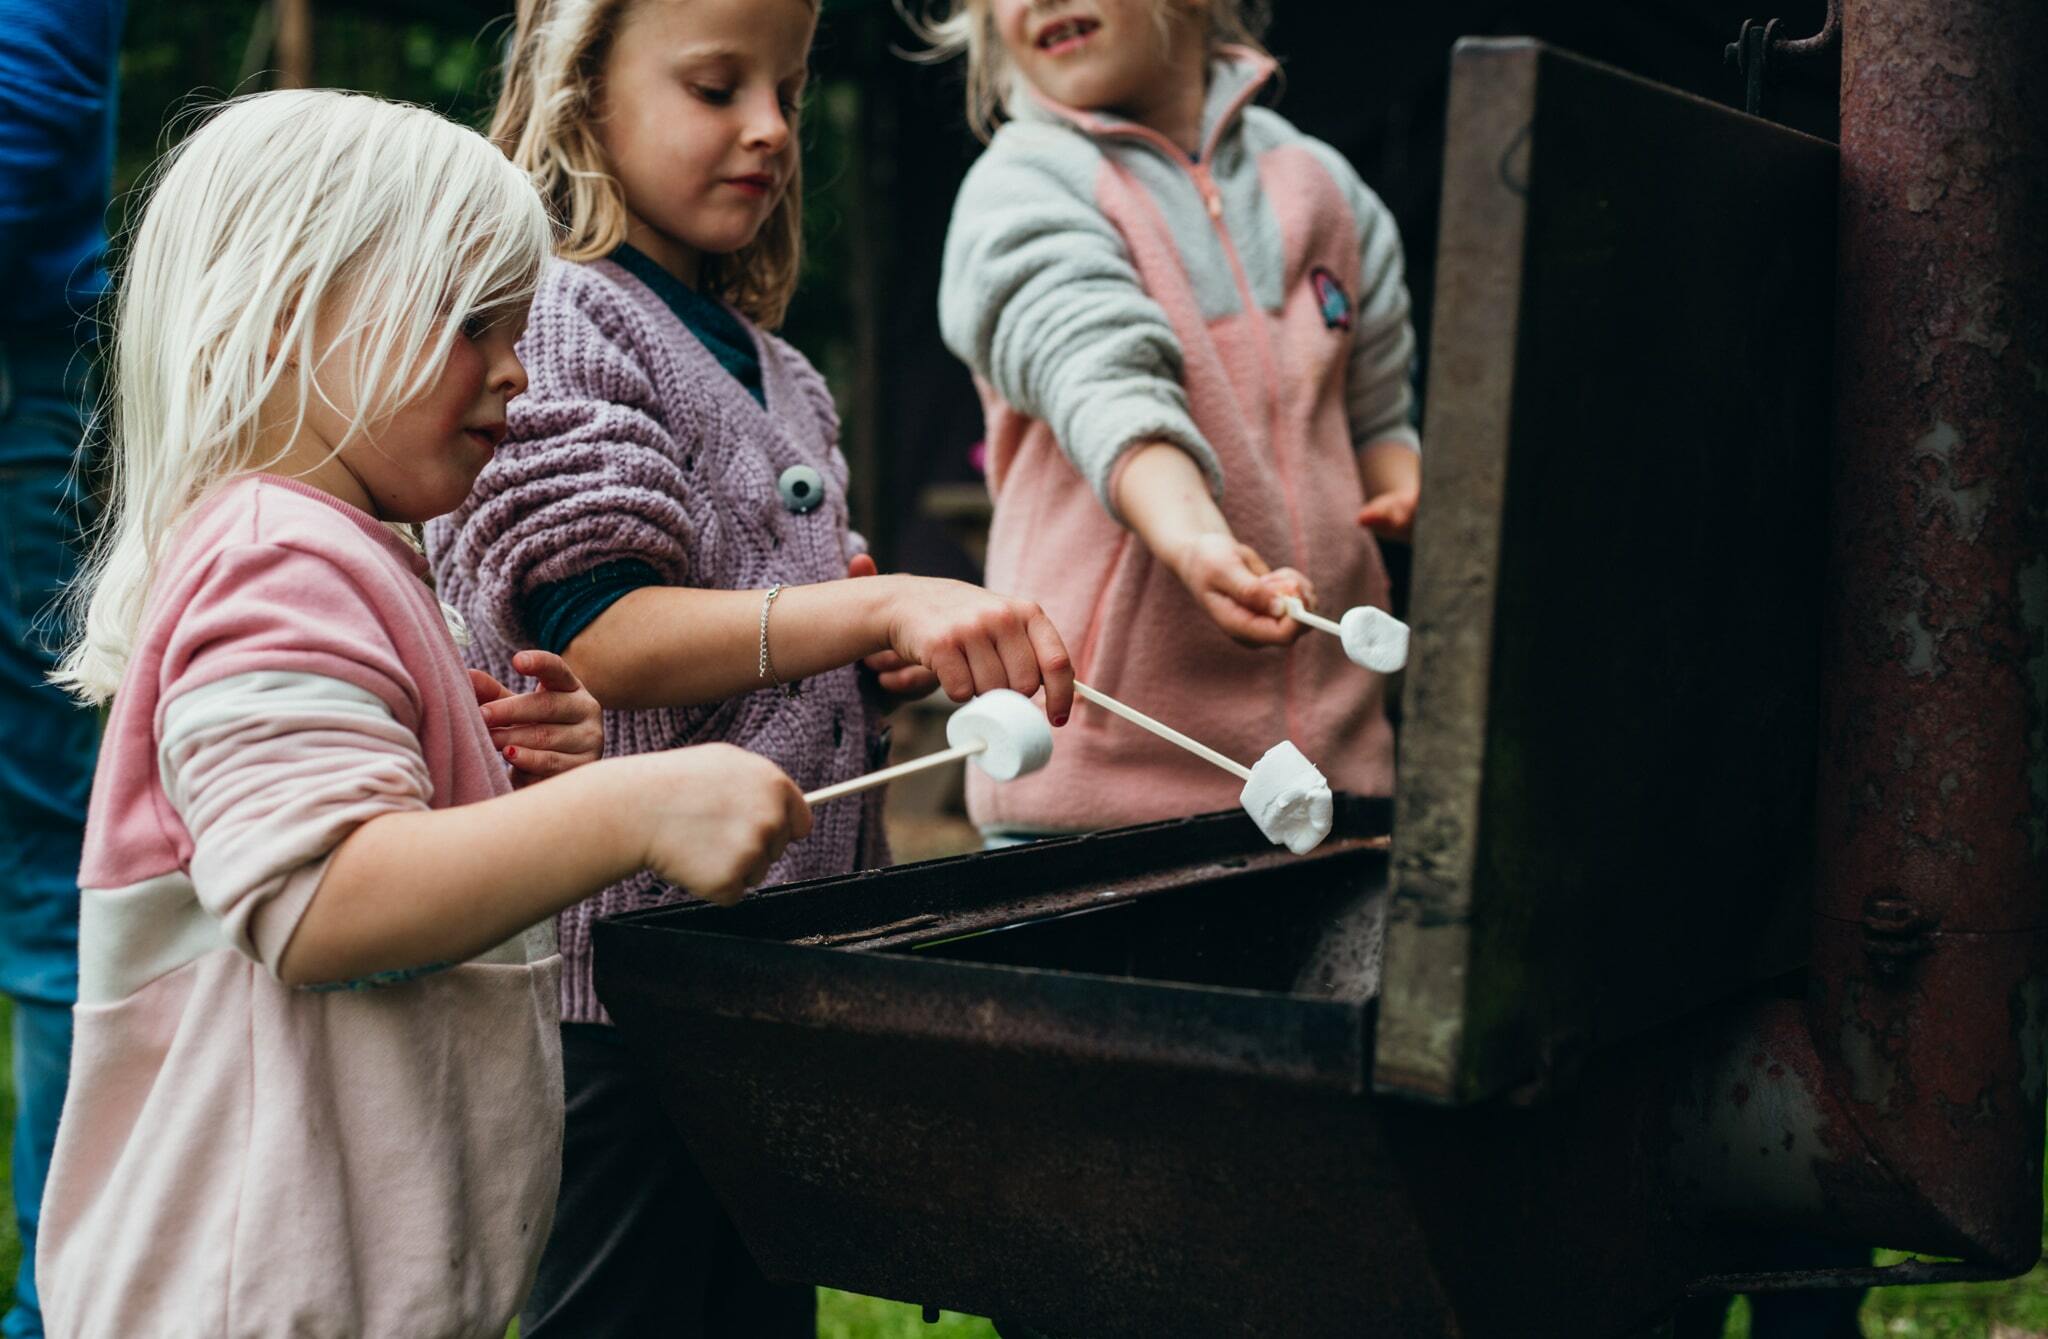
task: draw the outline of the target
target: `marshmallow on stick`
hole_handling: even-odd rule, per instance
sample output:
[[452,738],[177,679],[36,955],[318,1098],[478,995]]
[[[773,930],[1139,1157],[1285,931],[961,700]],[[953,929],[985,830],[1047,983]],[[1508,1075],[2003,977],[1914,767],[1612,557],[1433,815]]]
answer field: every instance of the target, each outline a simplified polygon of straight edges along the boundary
[[1079,697],[1187,750],[1245,781],[1239,801],[1269,841],[1302,855],[1314,849],[1331,831],[1334,814],[1333,798],[1325,776],[1288,740],[1271,747],[1252,768],[1247,767],[1077,680],[1075,690]]
[[961,706],[947,721],[948,749],[807,793],[806,804],[813,805],[878,787],[901,777],[971,757],[992,778],[1003,782],[1043,767],[1053,752],[1053,735],[1042,711],[1027,698],[1011,689],[994,689]]
[[1338,636],[1348,658],[1360,666],[1385,674],[1402,669],[1407,661],[1410,631],[1408,625],[1382,610],[1371,606],[1358,606],[1346,611],[1340,623],[1308,610],[1298,597],[1288,596],[1285,601],[1286,614],[1308,626]]

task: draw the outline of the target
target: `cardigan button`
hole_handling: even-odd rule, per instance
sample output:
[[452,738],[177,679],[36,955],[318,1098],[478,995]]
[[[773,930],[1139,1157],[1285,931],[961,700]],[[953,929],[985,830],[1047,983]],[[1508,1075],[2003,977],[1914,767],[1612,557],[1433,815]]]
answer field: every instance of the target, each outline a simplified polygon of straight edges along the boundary
[[819,472],[809,465],[794,465],[783,471],[778,480],[778,489],[783,505],[792,513],[805,514],[819,506],[824,501],[824,482]]

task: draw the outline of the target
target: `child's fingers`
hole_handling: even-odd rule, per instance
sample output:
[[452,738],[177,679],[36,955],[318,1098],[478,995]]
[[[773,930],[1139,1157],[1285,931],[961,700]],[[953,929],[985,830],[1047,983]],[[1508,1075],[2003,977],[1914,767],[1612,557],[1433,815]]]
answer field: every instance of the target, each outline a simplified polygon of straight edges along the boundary
[[915,662],[909,661],[894,650],[885,650],[868,656],[862,662],[870,671],[879,675],[891,673],[912,666]]
[[467,671],[473,691],[480,706],[508,696],[510,691],[497,681],[493,676],[482,670],[472,668]]
[[524,776],[536,779],[554,776],[568,771],[588,761],[587,757],[538,748],[506,746],[501,750],[508,763]]
[[847,575],[850,579],[878,575],[878,567],[870,554],[862,553],[854,556],[849,562]]
[[1002,660],[1008,687],[1027,696],[1035,695],[1041,684],[1041,671],[1036,652],[1025,625],[1015,622],[1008,627],[995,647]]
[[737,904],[744,896],[747,884],[737,878],[716,886],[705,886],[692,889],[693,894],[707,902],[723,907],[729,907]]
[[580,681],[560,656],[550,652],[528,649],[517,653],[513,659],[514,668],[521,673],[538,680],[543,688],[557,693],[575,693],[582,689]]
[[788,841],[800,840],[809,835],[813,822],[813,815],[809,807],[804,801],[802,792],[792,781],[783,792]]
[[974,696],[974,676],[963,651],[955,645],[945,644],[931,654],[929,665],[948,697],[955,702],[963,702]]
[[487,724],[494,728],[524,724],[566,724],[583,720],[591,716],[588,706],[580,690],[573,693],[538,691],[505,697],[485,705],[483,711]]
[[601,732],[581,728],[576,724],[536,724],[491,729],[489,733],[494,744],[502,749],[507,746],[574,753],[589,753],[601,747]]
[[1290,595],[1299,598],[1306,607],[1312,610],[1318,606],[1313,585],[1305,575],[1295,569],[1289,567],[1275,570],[1265,578],[1268,587],[1283,597]]
[[1419,496],[1416,492],[1392,492],[1379,495],[1368,501],[1358,513],[1358,524],[1384,538],[1405,539],[1410,535]]
[[1305,630],[1302,625],[1290,618],[1256,613],[1235,601],[1213,597],[1205,602],[1207,611],[1214,622],[1229,635],[1243,643],[1254,646],[1279,646],[1291,643]]
[[964,639],[964,649],[973,680],[973,692],[977,694],[1008,685],[1008,674],[1003,658],[995,644],[985,635],[977,634]]
[[1070,658],[1062,640],[1049,618],[1040,612],[1028,621],[1026,631],[1033,647],[1040,675],[1045,688],[1048,719],[1056,726],[1063,725],[1072,710],[1074,676]]

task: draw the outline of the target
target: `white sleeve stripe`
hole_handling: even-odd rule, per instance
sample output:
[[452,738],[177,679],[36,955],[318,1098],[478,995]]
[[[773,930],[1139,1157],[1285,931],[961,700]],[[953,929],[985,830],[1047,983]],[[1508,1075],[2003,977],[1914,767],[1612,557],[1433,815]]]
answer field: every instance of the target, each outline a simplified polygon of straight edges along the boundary
[[386,813],[430,807],[432,783],[418,738],[374,695],[342,680],[303,671],[255,671],[228,677],[181,695],[163,707],[157,760],[164,793],[192,838],[189,872],[199,906],[218,921],[228,943],[273,970],[314,893],[326,858],[357,827]]

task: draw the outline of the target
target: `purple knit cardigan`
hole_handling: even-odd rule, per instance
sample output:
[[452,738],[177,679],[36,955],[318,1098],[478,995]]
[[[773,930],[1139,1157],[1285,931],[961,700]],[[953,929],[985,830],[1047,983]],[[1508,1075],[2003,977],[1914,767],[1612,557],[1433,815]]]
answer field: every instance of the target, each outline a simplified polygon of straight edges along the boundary
[[[518,616],[522,597],[535,588],[626,558],[648,563],[670,584],[725,590],[841,579],[863,542],[849,528],[846,462],[836,446],[838,418],[818,372],[788,344],[749,325],[759,349],[765,410],[648,288],[612,262],[549,262],[518,351],[530,376],[529,390],[510,404],[509,435],[460,510],[427,526],[428,551],[440,594],[463,614],[473,631],[468,661],[516,688],[511,655],[534,640]],[[797,698],[761,690],[702,707],[605,712],[607,757],[722,740],[766,755],[806,790],[869,771],[881,747],[879,717],[855,666],[807,680]],[[772,867],[769,883],[840,874],[883,859],[879,794],[833,803],[817,810],[813,832]],[[596,917],[685,899],[645,873],[607,889],[559,916],[563,1021],[608,1022],[592,986],[589,926]],[[813,466],[827,482],[825,503],[804,515],[786,509],[777,490],[780,473],[797,463]]]

